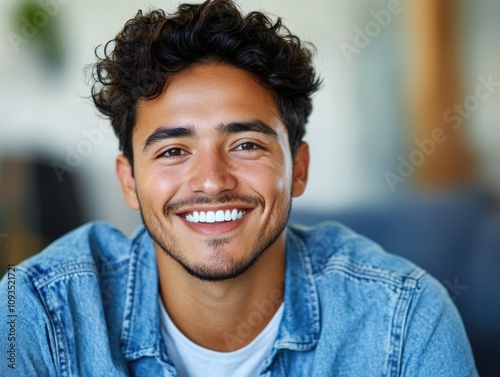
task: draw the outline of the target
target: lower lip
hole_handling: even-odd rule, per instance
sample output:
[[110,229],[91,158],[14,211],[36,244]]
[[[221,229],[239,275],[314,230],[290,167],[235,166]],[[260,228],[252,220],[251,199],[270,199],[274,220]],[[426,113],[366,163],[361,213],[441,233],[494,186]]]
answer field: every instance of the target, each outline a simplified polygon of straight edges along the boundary
[[233,221],[224,222],[204,223],[197,222],[199,223],[188,222],[185,218],[181,218],[187,226],[192,230],[198,233],[205,235],[221,235],[232,231],[238,227],[246,219],[250,212],[249,210],[244,217]]

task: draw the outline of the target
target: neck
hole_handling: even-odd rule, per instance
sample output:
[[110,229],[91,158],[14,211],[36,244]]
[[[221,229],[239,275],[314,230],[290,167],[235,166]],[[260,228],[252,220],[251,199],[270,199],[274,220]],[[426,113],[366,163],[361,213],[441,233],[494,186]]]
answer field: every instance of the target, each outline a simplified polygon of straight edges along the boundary
[[178,329],[193,342],[205,348],[222,352],[234,351],[247,345],[264,329],[277,311],[283,300],[285,260],[284,233],[263,254],[246,272],[238,277],[220,282],[202,281],[191,276],[174,260],[163,252],[159,246],[155,245],[159,273],[160,289],[162,301],[170,317]]

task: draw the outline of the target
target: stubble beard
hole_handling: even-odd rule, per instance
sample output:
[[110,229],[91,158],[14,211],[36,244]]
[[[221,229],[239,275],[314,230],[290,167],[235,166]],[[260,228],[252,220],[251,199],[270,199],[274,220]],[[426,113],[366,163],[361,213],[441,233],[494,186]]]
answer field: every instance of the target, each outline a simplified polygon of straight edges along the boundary
[[[175,261],[190,275],[202,281],[211,282],[221,282],[226,280],[233,279],[245,273],[264,253],[280,236],[284,230],[288,221],[291,211],[292,203],[291,198],[276,209],[276,221],[274,221],[275,226],[269,229],[265,228],[261,234],[255,236],[255,241],[248,256],[241,260],[231,259],[225,256],[223,261],[216,258],[208,263],[196,264],[189,262],[183,252],[181,243],[173,233],[167,234],[154,214],[143,210],[140,205],[140,212],[143,224],[156,244],[162,249],[164,253]],[[224,238],[219,238],[206,241],[206,247],[211,248],[217,257],[217,253],[223,253],[225,247],[235,241],[229,238]],[[171,224],[172,211],[166,210],[165,213]]]

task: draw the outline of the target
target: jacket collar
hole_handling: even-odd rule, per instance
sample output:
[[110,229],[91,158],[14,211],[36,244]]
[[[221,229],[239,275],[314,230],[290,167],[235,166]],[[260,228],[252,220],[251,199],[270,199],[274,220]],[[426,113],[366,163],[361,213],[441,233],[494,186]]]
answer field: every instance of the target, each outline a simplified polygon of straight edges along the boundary
[[158,275],[155,252],[152,239],[145,228],[141,227],[136,233],[132,240],[126,295],[121,341],[124,355],[127,360],[131,360],[146,356],[160,357],[160,338],[161,330],[158,299],[159,289]]
[[[142,227],[132,239],[131,252],[121,339],[124,355],[127,360],[131,360],[146,356],[160,357],[160,340],[161,332],[160,315],[158,303],[158,273],[153,242],[146,230]],[[274,348],[278,349],[282,348],[299,351],[306,351],[315,347],[319,337],[320,327],[318,295],[313,275],[311,261],[305,245],[291,230],[286,229],[286,267],[285,276],[284,311]]]
[[316,286],[313,275],[313,271],[310,257],[305,244],[289,227],[286,231],[286,260],[284,306],[284,310],[282,319],[274,347],[278,349],[283,348],[298,351],[306,351],[315,347],[318,341],[320,330],[320,315],[318,295]]

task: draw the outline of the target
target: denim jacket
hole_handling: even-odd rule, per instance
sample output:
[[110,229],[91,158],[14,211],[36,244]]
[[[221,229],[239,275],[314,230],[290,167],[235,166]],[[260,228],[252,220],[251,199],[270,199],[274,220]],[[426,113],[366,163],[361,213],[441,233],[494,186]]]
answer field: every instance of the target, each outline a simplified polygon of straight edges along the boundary
[[[477,376],[471,349],[460,316],[445,289],[427,273],[404,259],[385,253],[374,243],[335,223],[326,223],[313,228],[288,225],[286,232],[286,266],[283,316],[273,348],[262,364],[259,376],[315,376],[433,376]],[[91,223],[75,230],[54,243],[42,252],[17,266],[4,276],[0,284],[0,312],[1,376],[177,376],[176,370],[168,355],[161,335],[158,301],[158,275],[153,243],[148,233],[141,227],[130,240],[105,223]]]

